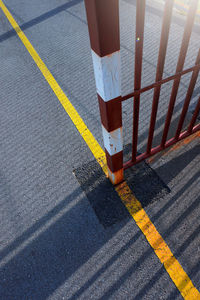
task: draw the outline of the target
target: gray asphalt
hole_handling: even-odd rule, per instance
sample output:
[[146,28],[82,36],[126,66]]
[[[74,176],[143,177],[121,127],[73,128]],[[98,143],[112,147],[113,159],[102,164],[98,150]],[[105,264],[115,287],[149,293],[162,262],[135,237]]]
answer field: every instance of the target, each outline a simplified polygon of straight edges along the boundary
[[[89,198],[74,173],[85,164],[89,166],[94,158],[54,94],[0,9],[0,108],[0,285],[0,300],[42,299],[182,299],[182,297],[142,233],[132,219],[128,217],[108,227],[103,226],[94,211]],[[82,0],[45,0],[41,1],[5,0],[6,5],[74,106],[102,147],[101,125],[98,108],[84,5]],[[152,196],[145,209],[154,224],[195,285],[200,291],[200,187],[200,151],[199,138],[182,148],[154,161],[150,166],[170,191],[157,197]],[[134,75],[134,30],[135,0],[120,0],[122,70],[122,89],[124,94],[132,90]],[[159,38],[162,6],[156,4],[153,8],[147,0],[143,76],[143,86],[151,83],[155,75]],[[185,18],[174,15],[164,76],[174,74]],[[143,150],[147,136],[152,96],[152,92],[146,92],[141,101],[140,135],[138,152]],[[170,91],[171,83],[163,86],[160,102],[155,141],[159,141]],[[123,104],[124,144],[129,144],[131,140],[132,107],[131,100]],[[195,26],[188,52],[185,68],[193,64],[200,44],[199,27]],[[182,78],[173,119],[173,130],[182,105],[190,77],[187,75]],[[190,106],[195,104],[200,91],[199,79]],[[125,174],[128,181],[131,177],[131,169]],[[190,119],[192,113],[188,113],[186,122]],[[145,185],[146,176],[141,182]]]

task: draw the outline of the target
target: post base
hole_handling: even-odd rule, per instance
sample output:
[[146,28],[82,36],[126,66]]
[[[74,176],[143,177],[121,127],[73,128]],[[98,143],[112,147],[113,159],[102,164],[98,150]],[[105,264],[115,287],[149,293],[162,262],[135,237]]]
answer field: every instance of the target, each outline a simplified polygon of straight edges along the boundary
[[108,167],[108,176],[113,185],[116,185],[120,183],[124,180],[123,168],[115,172],[112,172]]

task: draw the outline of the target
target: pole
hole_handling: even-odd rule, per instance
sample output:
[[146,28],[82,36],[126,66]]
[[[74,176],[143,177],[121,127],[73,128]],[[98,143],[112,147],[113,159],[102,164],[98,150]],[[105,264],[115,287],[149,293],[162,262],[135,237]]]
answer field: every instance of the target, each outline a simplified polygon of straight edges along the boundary
[[117,184],[123,181],[123,149],[122,126],[122,115],[121,92],[121,78],[120,55],[119,13],[119,0],[85,0],[85,4],[87,17],[91,48],[94,71],[98,99],[101,118],[103,137],[108,169],[108,176],[113,184]]

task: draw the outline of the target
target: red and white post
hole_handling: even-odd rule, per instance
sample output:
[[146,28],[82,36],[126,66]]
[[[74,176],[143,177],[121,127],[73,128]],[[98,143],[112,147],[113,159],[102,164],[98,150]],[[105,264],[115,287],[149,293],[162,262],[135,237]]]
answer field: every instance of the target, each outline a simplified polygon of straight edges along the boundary
[[85,4],[87,16],[90,39],[93,63],[96,85],[98,99],[101,118],[104,144],[107,161],[109,178],[113,184],[117,184],[123,181],[123,149],[122,126],[122,115],[121,92],[121,78],[120,55],[119,13],[119,0],[85,0]]

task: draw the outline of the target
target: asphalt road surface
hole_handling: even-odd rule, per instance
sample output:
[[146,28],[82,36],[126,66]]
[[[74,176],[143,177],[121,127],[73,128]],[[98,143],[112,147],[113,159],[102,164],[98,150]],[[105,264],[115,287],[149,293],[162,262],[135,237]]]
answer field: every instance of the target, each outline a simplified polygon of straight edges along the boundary
[[[109,184],[99,170],[94,157],[78,131],[1,9],[0,10],[0,219],[0,300],[89,299],[183,299],[180,292],[138,226],[122,205],[116,209],[114,202],[107,208],[105,199],[116,199],[115,191]],[[150,219],[196,288],[200,291],[200,155],[199,135],[196,138],[173,151],[168,150],[165,154],[147,164],[142,163],[124,173],[133,193],[142,204]],[[101,129],[84,4],[83,0],[25,0],[5,0],[4,3],[60,86],[99,143],[103,147]],[[122,72],[122,86],[123,94],[132,91],[134,79],[134,60],[135,0],[120,0]],[[142,85],[149,85],[155,77],[163,5],[147,2]],[[182,16],[174,15],[171,28],[164,76],[174,75],[185,21]],[[152,98],[152,91],[143,94],[141,101],[140,130],[138,152],[143,150],[147,136]],[[155,143],[160,139],[172,83],[167,83],[162,87],[155,138]],[[128,158],[131,139],[132,109],[132,99],[123,103],[124,142]],[[193,65],[200,45],[200,28],[195,24],[185,64],[185,68]],[[182,106],[191,75],[186,75],[182,78],[174,113],[171,131],[172,133]],[[190,119],[192,109],[200,93],[200,80],[198,79],[186,121]]]

